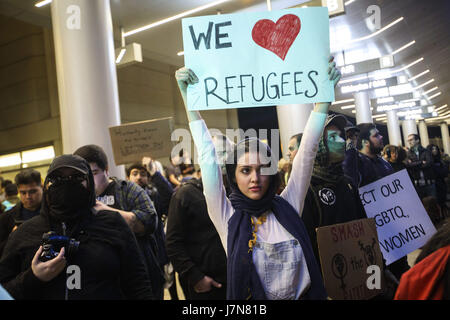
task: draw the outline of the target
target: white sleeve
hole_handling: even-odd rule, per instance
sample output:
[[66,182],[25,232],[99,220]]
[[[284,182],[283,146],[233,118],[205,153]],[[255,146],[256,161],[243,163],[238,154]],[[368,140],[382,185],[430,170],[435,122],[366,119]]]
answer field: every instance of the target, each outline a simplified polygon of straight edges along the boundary
[[226,253],[227,249],[228,220],[234,212],[231,203],[227,197],[222,178],[222,173],[216,157],[215,147],[210,134],[205,124],[204,120],[196,120],[189,123],[190,128],[198,154],[198,159],[201,170],[203,187],[203,192],[205,196],[209,216],[215,227],[219,235]]
[[312,111],[305,128],[299,149],[294,159],[291,174],[287,185],[280,196],[289,202],[299,214],[301,217],[304,204],[304,201],[309,187],[315,159],[317,152],[320,138],[322,134],[326,119],[327,114]]

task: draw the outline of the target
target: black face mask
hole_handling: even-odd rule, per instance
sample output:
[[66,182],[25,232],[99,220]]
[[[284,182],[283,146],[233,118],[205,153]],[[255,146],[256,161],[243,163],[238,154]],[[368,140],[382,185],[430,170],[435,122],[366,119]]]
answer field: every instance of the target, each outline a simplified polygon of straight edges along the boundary
[[74,220],[80,217],[79,211],[89,209],[90,199],[90,195],[89,190],[84,187],[81,183],[72,181],[65,181],[60,183],[52,184],[48,189],[47,194],[48,194],[47,198],[50,214],[50,215],[59,220],[64,221],[69,221]]

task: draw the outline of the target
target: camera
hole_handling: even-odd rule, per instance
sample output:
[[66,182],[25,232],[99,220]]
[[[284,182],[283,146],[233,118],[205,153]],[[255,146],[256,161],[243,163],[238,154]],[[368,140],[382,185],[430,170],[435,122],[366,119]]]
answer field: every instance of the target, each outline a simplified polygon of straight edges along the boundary
[[39,258],[39,260],[43,262],[48,261],[54,258],[59,254],[60,251],[64,246],[65,250],[65,257],[69,257],[73,255],[78,249],[80,242],[66,236],[58,235],[55,231],[50,231],[43,234],[42,239],[43,252]]

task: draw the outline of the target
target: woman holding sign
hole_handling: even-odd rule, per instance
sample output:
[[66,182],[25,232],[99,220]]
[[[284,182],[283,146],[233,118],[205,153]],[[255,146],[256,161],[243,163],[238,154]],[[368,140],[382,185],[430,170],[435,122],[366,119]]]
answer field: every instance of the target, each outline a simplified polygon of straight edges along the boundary
[[[218,232],[227,255],[227,299],[237,300],[246,299],[269,300],[290,299],[325,299],[327,296],[308,236],[300,216],[310,181],[319,139],[322,133],[330,103],[317,103],[306,125],[299,151],[300,156],[295,158],[289,183],[279,197],[276,193],[279,183],[276,167],[277,159],[272,159],[270,147],[256,138],[248,138],[236,144],[234,151],[227,160],[226,169],[232,192],[228,198],[223,187],[221,169],[217,161],[214,145],[205,123],[198,111],[188,111],[187,106],[187,86],[199,81],[193,70],[182,68],[176,71],[176,78],[185,104],[191,132],[198,151],[205,196],[210,217]],[[341,77],[331,57],[328,70],[329,78],[335,85]],[[270,169],[266,160],[275,161],[275,172],[269,173]]]

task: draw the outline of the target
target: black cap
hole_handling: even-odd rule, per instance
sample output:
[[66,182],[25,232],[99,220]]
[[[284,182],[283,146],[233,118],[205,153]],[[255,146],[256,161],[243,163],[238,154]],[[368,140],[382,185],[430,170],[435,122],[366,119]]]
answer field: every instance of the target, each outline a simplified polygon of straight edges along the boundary
[[352,131],[352,130],[356,132],[360,132],[360,129],[356,126],[351,123],[353,122],[347,121],[346,127],[345,128],[345,132]]
[[347,121],[346,117],[340,114],[331,114],[333,115],[328,115],[326,120],[325,127],[325,128],[329,126],[330,125],[335,125],[344,133],[345,128],[347,123]]
[[76,170],[86,175],[89,173],[89,169],[88,164],[84,159],[79,156],[75,155],[66,154],[58,157],[54,159],[49,168],[47,175],[50,175],[58,169],[63,168],[71,168]]

